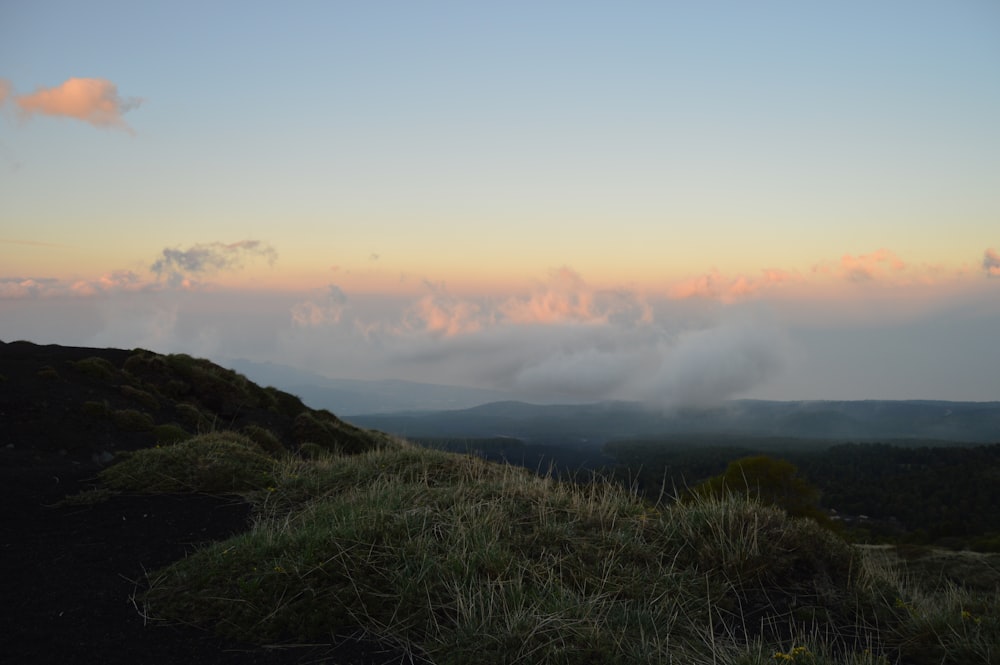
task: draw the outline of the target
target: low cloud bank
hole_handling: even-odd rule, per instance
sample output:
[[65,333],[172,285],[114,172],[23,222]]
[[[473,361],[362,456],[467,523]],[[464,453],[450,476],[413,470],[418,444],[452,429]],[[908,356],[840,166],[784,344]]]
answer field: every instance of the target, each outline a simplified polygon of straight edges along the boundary
[[[996,279],[972,279],[971,261],[962,276],[934,287],[905,272],[908,268],[891,254],[877,252],[827,264],[845,289],[833,298],[802,290],[768,301],[765,289],[801,279],[798,274],[760,273],[753,296],[734,300],[722,296],[745,289],[738,280],[719,277],[685,298],[668,290],[659,297],[623,289],[597,289],[568,267],[560,268],[518,293],[502,296],[454,294],[444,284],[427,281],[418,295],[355,293],[337,283],[308,293],[248,292],[211,288],[210,275],[237,270],[250,261],[274,262],[278,253],[265,241],[249,240],[233,243],[214,242],[163,250],[143,275],[124,269],[74,283],[38,276],[0,276],[0,338],[63,344],[149,348],[216,358],[242,358],[286,364],[333,377],[406,380],[499,389],[536,401],[640,400],[663,406],[708,405],[743,396],[779,399],[864,398],[996,399],[997,363],[990,364],[1000,313]],[[982,268],[991,278],[1000,273],[1000,255],[990,248],[983,253]],[[891,290],[869,288],[879,278],[894,286]]]
[[566,269],[552,272],[548,281],[527,294],[499,299],[455,297],[439,285],[427,285],[428,294],[377,313],[368,303],[356,302],[335,285],[291,307],[293,327],[279,335],[279,354],[300,366],[325,367],[327,372],[345,376],[371,375],[500,389],[544,401],[623,399],[648,401],[663,405],[705,405],[734,397],[766,381],[781,369],[783,336],[775,330],[749,322],[730,322],[709,317],[697,322],[680,318],[681,308],[666,300],[653,304],[627,291],[607,292],[590,288],[579,276]]

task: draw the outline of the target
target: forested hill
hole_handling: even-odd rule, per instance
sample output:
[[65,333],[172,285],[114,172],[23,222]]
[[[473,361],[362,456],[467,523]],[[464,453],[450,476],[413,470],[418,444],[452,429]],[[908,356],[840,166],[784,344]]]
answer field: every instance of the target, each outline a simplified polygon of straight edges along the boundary
[[836,441],[882,441],[902,439],[970,443],[1000,442],[1000,402],[888,401],[771,401],[739,400],[713,408],[662,409],[631,402],[610,402],[582,405],[535,405],[518,402],[496,402],[468,409],[350,416],[354,424],[412,437],[462,437],[473,438],[512,437],[531,443],[564,444],[600,444],[613,440],[682,435],[733,435],[741,437],[774,437]]

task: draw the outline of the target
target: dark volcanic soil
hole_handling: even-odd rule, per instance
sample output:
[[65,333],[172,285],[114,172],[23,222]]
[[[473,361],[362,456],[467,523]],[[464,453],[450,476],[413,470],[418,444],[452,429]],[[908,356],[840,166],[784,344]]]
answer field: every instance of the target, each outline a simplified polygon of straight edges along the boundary
[[[9,663],[191,664],[400,663],[402,655],[370,642],[339,640],[337,644],[252,646],[221,640],[197,628],[146,622],[134,597],[142,591],[146,572],[178,560],[200,543],[230,536],[247,528],[250,508],[237,498],[195,495],[121,495],[91,506],[55,506],[64,497],[95,486],[94,478],[101,467],[93,453],[106,449],[108,441],[91,439],[74,427],[73,412],[87,386],[61,380],[38,384],[39,362],[61,369],[67,360],[100,355],[120,366],[123,351],[0,344],[0,592],[0,660]],[[53,441],[76,439],[71,450]],[[25,360],[25,350],[34,355]]]

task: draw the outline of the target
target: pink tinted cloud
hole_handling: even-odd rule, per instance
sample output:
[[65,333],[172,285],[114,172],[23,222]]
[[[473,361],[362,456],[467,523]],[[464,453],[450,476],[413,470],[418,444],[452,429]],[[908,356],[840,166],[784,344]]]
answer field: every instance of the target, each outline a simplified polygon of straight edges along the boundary
[[11,93],[11,85],[9,81],[5,79],[0,79],[0,106],[3,106]]
[[301,302],[294,305],[291,310],[292,320],[297,327],[313,327],[339,324],[348,305],[348,297],[340,287],[330,283],[324,296],[320,299]]
[[906,264],[892,252],[883,248],[872,253],[858,256],[844,255],[841,260],[842,275],[851,281],[860,282],[874,280],[892,272],[898,272],[906,268]]
[[411,309],[408,314],[410,323],[416,322],[417,326],[431,332],[451,336],[480,332],[491,320],[488,314],[477,302],[452,298],[442,294],[433,294],[421,298]]
[[[106,79],[86,78],[70,78],[58,86],[50,88],[39,88],[32,94],[15,96],[14,101],[18,107],[22,116],[42,115],[73,118],[86,122],[96,127],[119,129],[132,133],[132,130],[124,120],[123,115],[141,104],[142,100],[138,98],[123,98],[119,96],[117,86]],[[5,92],[0,94],[9,95],[9,84]]]
[[2,277],[0,281],[0,299],[17,299],[43,297],[59,292],[59,280],[50,278]]
[[579,275],[571,269],[565,266],[552,272],[549,281],[540,288],[536,289],[527,299],[510,299],[502,308],[506,318],[515,323],[552,323],[566,321],[584,322],[598,320],[603,318],[595,304],[594,294]]
[[409,331],[425,331],[448,337],[477,333],[496,328],[527,328],[555,325],[596,326],[610,324],[631,327],[651,323],[653,311],[645,301],[629,291],[595,291],[572,269],[564,267],[551,272],[547,281],[539,284],[528,294],[515,295],[499,300],[487,297],[473,298],[461,297],[450,294],[443,285],[425,282],[431,291],[408,306],[403,319],[403,327]]
[[649,323],[653,317],[649,305],[634,293],[623,290],[616,291],[596,290],[583,280],[581,276],[572,269],[564,266],[550,273],[548,281],[538,285],[529,295],[511,297],[497,307],[498,315],[506,322],[523,325],[569,323],[590,325],[612,322],[631,325]]
[[726,303],[731,303],[757,294],[766,288],[784,283],[798,281],[802,278],[794,272],[771,268],[762,270],[759,276],[738,275],[730,277],[715,269],[707,273],[685,280],[674,285],[669,292],[672,298],[682,299],[694,297],[716,299]]
[[985,250],[982,265],[984,270],[989,277],[1000,277],[1000,254],[994,248],[989,248]]
[[107,273],[96,279],[86,279],[70,282],[54,278],[30,278],[10,277],[0,278],[0,299],[21,299],[58,297],[70,295],[81,296],[92,296],[104,293],[141,290],[147,286],[136,273],[128,270],[118,270]]
[[843,255],[838,263],[832,265],[828,263],[819,265],[814,268],[815,272],[828,273],[845,280],[856,283],[861,283],[886,280],[907,270],[907,264],[891,251],[883,247],[873,252],[856,256],[848,254]]

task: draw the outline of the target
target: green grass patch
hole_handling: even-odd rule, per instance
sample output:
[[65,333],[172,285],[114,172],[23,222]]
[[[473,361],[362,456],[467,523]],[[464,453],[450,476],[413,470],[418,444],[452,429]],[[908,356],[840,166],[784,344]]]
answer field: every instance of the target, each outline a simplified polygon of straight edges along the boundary
[[653,507],[619,486],[603,482],[574,484],[538,477],[523,469],[396,442],[351,456],[323,455],[312,461],[291,456],[272,466],[269,482],[254,493],[258,514],[251,531],[208,547],[152,575],[145,600],[150,617],[214,627],[220,633],[245,639],[327,639],[332,634],[360,629],[405,644],[437,663],[772,663],[779,652],[800,662],[876,664],[895,647],[886,643],[885,625],[908,620],[883,600],[898,588],[863,563],[863,554],[811,520],[789,518],[782,510],[733,496],[703,497],[683,505]]
[[113,489],[146,492],[192,492],[223,493],[262,490],[274,484],[275,460],[266,454],[256,443],[241,435],[229,431],[200,435],[172,445],[155,447],[124,454],[121,460],[100,473],[101,481]]

